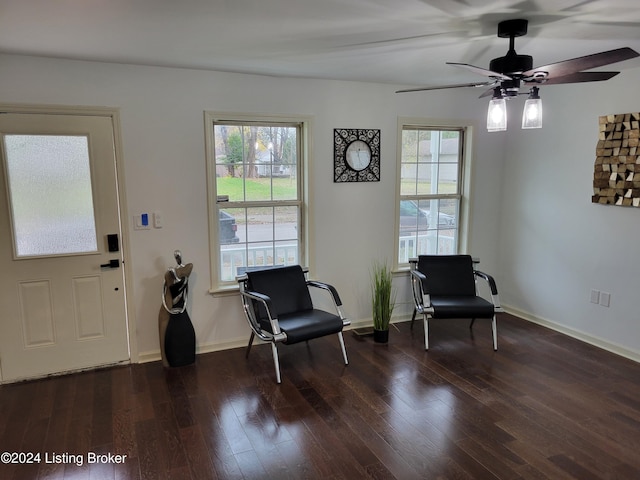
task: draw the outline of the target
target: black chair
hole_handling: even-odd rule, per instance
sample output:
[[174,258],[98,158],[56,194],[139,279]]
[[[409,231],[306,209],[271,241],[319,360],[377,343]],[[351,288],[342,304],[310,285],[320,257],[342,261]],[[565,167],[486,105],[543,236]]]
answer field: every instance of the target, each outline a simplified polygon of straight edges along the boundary
[[[332,334],[338,335],[345,365],[349,365],[342,333],[343,328],[351,323],[344,316],[341,309],[342,304],[338,293],[334,287],[322,282],[307,280],[306,275],[308,269],[297,266],[277,267],[248,271],[244,275],[237,277],[245,316],[252,330],[245,356],[248,357],[255,336],[266,342],[270,342],[276,371],[277,383],[281,382],[277,343],[292,344]],[[326,290],[333,302],[336,314],[314,308],[308,287],[314,287]]]
[[[429,333],[428,322],[430,318],[437,319],[471,318],[471,329],[476,318],[488,318],[492,320],[493,349],[497,351],[497,328],[496,313],[503,312],[501,308],[495,281],[491,276],[476,270],[471,255],[423,255],[409,260],[413,295],[415,304],[411,324],[412,328],[417,313],[424,315],[425,350],[429,348]],[[478,295],[476,288],[476,278],[480,278],[487,282],[491,293],[491,302]]]

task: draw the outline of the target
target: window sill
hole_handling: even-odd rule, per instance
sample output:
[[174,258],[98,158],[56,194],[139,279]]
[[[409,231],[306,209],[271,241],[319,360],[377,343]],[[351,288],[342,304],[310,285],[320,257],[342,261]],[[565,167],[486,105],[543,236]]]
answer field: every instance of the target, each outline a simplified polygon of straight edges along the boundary
[[238,285],[232,285],[230,286],[221,287],[215,288],[210,288],[208,292],[211,295],[215,297],[233,296],[239,294],[239,289]]

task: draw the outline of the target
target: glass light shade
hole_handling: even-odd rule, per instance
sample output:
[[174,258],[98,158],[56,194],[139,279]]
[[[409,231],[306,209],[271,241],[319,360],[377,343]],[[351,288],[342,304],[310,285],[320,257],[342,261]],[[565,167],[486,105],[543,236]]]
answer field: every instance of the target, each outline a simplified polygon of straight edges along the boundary
[[507,129],[507,121],[506,100],[503,98],[493,98],[489,104],[487,116],[487,130],[490,132],[499,131],[503,131]]
[[522,124],[522,129],[541,128],[542,126],[542,104],[540,98],[530,98],[526,100],[523,111]]

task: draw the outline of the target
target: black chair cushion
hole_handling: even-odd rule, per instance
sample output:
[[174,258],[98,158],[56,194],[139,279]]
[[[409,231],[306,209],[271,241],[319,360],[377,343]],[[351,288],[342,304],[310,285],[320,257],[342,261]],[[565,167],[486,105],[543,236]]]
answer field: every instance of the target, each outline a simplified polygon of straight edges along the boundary
[[[303,270],[299,265],[246,272],[248,279],[248,289],[264,294],[270,297],[275,314],[279,319],[283,316],[294,312],[312,310],[313,306]],[[258,312],[259,319],[268,319],[265,308],[259,303]]]
[[[279,315],[278,319],[281,330],[286,333],[288,339],[282,343],[288,344],[292,344],[331,334],[336,334],[343,329],[343,320],[338,316],[322,310],[312,309],[289,314]],[[263,320],[261,323],[262,328],[268,331],[272,331],[269,322]]]
[[472,258],[468,255],[423,255],[418,257],[418,270],[426,276],[425,286],[426,292],[433,296],[443,295],[452,296],[475,296],[476,292]]
[[433,318],[492,318],[494,314],[494,305],[481,297],[475,296],[457,296],[431,296],[431,303],[434,309]]

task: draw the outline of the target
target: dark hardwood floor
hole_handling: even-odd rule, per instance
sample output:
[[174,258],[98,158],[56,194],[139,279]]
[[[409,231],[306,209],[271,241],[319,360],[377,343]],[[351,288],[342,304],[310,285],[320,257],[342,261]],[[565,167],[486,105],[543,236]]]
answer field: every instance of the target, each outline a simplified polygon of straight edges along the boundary
[[[255,345],[247,361],[242,348],[199,356],[194,366],[165,370],[159,362],[108,369],[0,387],[0,451],[40,454],[39,464],[0,464],[0,479],[288,479],[556,479],[640,479],[640,365],[504,313],[499,319],[499,351],[492,352],[489,322],[477,321],[471,339],[467,320],[432,322],[431,351],[424,352],[421,321],[410,331],[408,322],[391,329],[389,345],[375,345],[370,338],[360,339],[348,332],[344,335],[351,365],[343,366],[336,336],[280,348],[283,384],[276,385],[269,345]],[[106,455],[98,458],[110,463],[91,463],[92,455]]]

